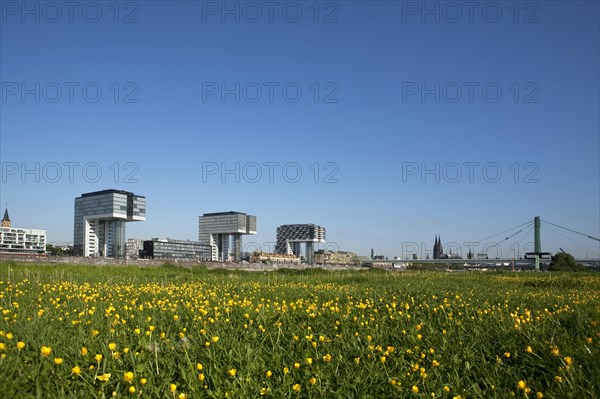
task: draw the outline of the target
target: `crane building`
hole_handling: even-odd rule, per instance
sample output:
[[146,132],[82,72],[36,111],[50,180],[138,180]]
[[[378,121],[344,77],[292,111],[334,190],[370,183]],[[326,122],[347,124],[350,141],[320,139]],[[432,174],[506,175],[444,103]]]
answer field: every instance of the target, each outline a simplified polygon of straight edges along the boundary
[[231,261],[240,262],[242,257],[242,235],[256,234],[256,216],[249,215],[240,212],[231,211],[227,212],[206,213],[199,217],[199,240],[201,244],[210,246],[211,256],[211,261]]
[[305,260],[307,264],[314,264],[314,243],[321,243],[325,242],[325,228],[314,224],[292,224],[279,226],[276,233],[276,252],[283,254],[292,254],[297,256],[301,256],[301,245],[305,243]]
[[125,226],[126,222],[139,221],[145,221],[146,202],[145,197],[127,191],[111,189],[94,192],[86,193],[75,199],[74,214],[74,255],[79,256],[95,256],[121,258],[126,256],[126,245]]

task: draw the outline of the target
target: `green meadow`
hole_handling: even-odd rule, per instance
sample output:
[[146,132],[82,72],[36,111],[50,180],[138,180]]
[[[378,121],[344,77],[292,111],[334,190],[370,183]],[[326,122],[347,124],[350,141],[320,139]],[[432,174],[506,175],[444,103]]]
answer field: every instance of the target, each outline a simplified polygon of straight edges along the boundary
[[331,271],[316,269],[251,272],[173,267],[36,265],[2,261],[0,271],[0,396],[7,398],[371,398],[600,398],[600,273],[391,272],[379,270]]

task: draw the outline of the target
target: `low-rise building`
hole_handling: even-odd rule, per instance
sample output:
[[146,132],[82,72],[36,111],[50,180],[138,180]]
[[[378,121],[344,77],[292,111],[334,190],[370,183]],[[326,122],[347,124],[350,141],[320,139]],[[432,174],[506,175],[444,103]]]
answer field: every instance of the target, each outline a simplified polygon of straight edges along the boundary
[[2,222],[2,227],[0,227],[0,252],[6,253],[17,254],[42,255],[46,255],[46,230],[30,229],[12,227],[11,221],[8,215],[8,212],[6,208]]
[[190,260],[201,261],[211,260],[211,249],[210,245],[206,245],[196,241],[186,240],[179,240],[154,238],[143,242],[143,249],[140,253],[140,257],[150,259]]
[[292,254],[280,254],[268,253],[260,251],[255,251],[250,255],[249,260],[250,263],[285,263],[300,264],[300,257]]
[[130,259],[136,259],[140,256],[140,252],[143,251],[144,247],[144,240],[142,239],[127,239],[126,244],[126,257]]
[[7,227],[0,227],[0,252],[26,254],[46,254],[46,230],[31,229]]
[[314,255],[315,263],[320,265],[331,264],[359,264],[359,257],[356,253],[352,252],[344,251],[339,251],[335,252],[321,249],[321,250],[316,251]]

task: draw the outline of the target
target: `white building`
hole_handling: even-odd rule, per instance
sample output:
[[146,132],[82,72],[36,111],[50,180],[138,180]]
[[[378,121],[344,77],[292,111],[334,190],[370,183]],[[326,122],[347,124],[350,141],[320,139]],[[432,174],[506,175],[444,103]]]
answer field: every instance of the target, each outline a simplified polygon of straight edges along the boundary
[[2,227],[0,227],[0,252],[4,253],[27,254],[31,254],[35,255],[40,254],[46,255],[46,230],[20,228],[12,227],[7,211],[6,209],[2,221]]

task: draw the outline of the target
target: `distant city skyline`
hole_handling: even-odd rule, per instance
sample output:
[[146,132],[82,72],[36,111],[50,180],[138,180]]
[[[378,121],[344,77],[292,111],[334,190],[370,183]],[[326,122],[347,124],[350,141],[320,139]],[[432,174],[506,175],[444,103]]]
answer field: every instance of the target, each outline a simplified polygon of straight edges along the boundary
[[[466,254],[470,243],[533,220],[534,216],[594,237],[600,237],[600,8],[599,2],[576,1],[484,2],[472,9],[462,3],[386,1],[289,2],[271,11],[258,1],[262,17],[255,20],[244,2],[227,2],[234,11],[223,10],[220,2],[187,2],[139,1],[127,9],[100,2],[101,15],[82,15],[80,6],[70,19],[68,6],[58,3],[62,17],[55,20],[39,2],[39,13],[23,11],[21,2],[12,2],[0,20],[0,206],[8,205],[13,225],[47,230],[47,242],[72,242],[73,199],[83,193],[111,188],[144,194],[147,198],[147,221],[127,226],[127,238],[166,237],[197,240],[200,214],[238,209],[258,217],[257,234],[244,239],[243,245],[255,244],[274,251],[278,225],[312,223],[326,227],[328,242],[314,246],[351,251],[367,257],[372,249],[388,257],[432,253],[435,235],[441,236],[444,246],[456,242]],[[542,249],[555,253],[562,248],[580,258],[600,256],[600,243],[542,224]],[[534,233],[525,230],[503,243],[503,252],[525,253]]]
[[[489,256],[490,259],[499,258],[524,258],[526,253],[533,251],[534,246],[533,233],[533,220],[527,222],[493,234],[480,240],[460,242],[451,240],[443,241],[437,233],[432,240],[428,241],[407,240],[402,242],[398,250],[388,254],[372,246],[368,251],[358,253],[362,256],[373,258],[374,255],[385,258],[413,259],[413,253],[419,259],[436,259],[442,254],[459,258],[466,259],[470,251],[475,259]],[[586,233],[572,231],[575,235],[563,232],[570,229],[544,220],[544,227],[554,226],[550,231],[550,237],[554,242],[550,245],[541,244],[544,251],[548,251],[552,254],[560,252],[567,248],[569,252],[582,259],[600,259],[597,252],[592,248],[589,252],[585,250],[586,243],[598,241],[598,237],[592,236],[586,237]],[[277,240],[261,241],[249,239],[240,248],[240,253],[247,253],[257,250],[265,252],[277,252]],[[198,238],[168,236],[154,232],[145,232],[145,235],[135,235],[127,234],[127,238],[147,240],[155,238],[165,238],[198,242]],[[354,249],[341,246],[337,241],[326,241],[317,240],[314,245],[314,250],[348,251]],[[47,241],[51,244],[67,244],[74,245],[73,241]],[[579,252],[572,250],[572,243],[583,249]],[[544,232],[549,230],[542,227],[542,244],[544,241]],[[121,190],[107,189],[102,191],[119,191]],[[558,236],[562,237],[560,242],[556,241]],[[8,214],[8,207],[3,213]],[[232,212],[226,211],[218,214]],[[262,235],[268,235],[267,231]]]

